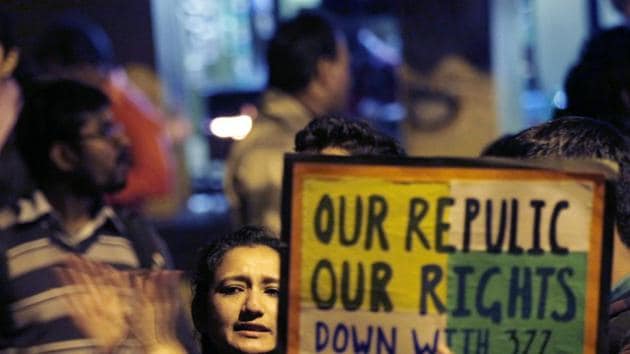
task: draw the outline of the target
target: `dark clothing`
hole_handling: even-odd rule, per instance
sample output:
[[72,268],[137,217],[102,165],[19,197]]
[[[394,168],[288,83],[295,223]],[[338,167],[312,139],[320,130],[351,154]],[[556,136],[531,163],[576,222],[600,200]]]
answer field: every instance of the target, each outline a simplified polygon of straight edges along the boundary
[[625,278],[612,289],[608,312],[609,317],[608,328],[609,354],[630,353],[630,278]]
[[608,325],[609,347],[609,353],[614,354],[620,353],[623,347],[625,342],[630,342],[630,298],[624,298],[612,303],[609,307],[609,320]]
[[0,151],[0,207],[6,207],[15,202],[18,198],[26,196],[32,193],[34,189],[33,183],[27,171],[27,169],[19,153],[12,137],[11,137]]

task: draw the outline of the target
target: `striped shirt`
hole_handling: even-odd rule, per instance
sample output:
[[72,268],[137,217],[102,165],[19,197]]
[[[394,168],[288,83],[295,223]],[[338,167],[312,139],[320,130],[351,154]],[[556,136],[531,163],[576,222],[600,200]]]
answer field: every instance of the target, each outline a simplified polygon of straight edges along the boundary
[[[12,216],[6,210],[0,217],[6,228],[0,231],[0,313],[3,317],[0,329],[0,353],[92,353],[98,351],[94,343],[83,335],[73,322],[64,295],[77,290],[73,285],[63,286],[54,273],[54,267],[60,265],[71,254],[79,255],[90,260],[102,262],[121,270],[140,268],[139,259],[130,240],[125,235],[126,229],[124,224],[110,207],[104,206],[97,211],[90,222],[74,235],[67,235],[43,194],[37,192],[31,200],[21,200]],[[121,346],[134,353],[133,343],[128,341]]]

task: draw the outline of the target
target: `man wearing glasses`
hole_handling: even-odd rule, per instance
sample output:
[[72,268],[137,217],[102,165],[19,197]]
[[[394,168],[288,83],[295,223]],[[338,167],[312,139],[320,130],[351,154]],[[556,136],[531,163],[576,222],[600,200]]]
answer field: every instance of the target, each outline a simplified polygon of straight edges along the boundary
[[[76,292],[76,287],[59,279],[59,270],[71,256],[102,264],[118,276],[124,271],[142,268],[158,269],[169,266],[169,257],[160,240],[150,227],[135,215],[118,213],[103,202],[105,194],[115,192],[124,187],[130,166],[129,141],[123,131],[113,119],[108,98],[99,90],[71,80],[55,80],[34,83],[24,89],[24,105],[16,127],[17,145],[39,189],[30,200],[22,200],[13,208],[14,216],[5,229],[0,231],[0,349],[15,349],[19,352],[99,352],[102,348],[72,317],[77,307],[69,304],[67,295]],[[117,330],[111,326],[116,322],[93,318],[99,325],[99,335]],[[126,347],[124,335],[121,343],[113,343],[121,347]],[[108,311],[108,303],[98,304]],[[89,274],[93,275],[99,272],[92,269]],[[139,352],[131,347],[127,351]]]

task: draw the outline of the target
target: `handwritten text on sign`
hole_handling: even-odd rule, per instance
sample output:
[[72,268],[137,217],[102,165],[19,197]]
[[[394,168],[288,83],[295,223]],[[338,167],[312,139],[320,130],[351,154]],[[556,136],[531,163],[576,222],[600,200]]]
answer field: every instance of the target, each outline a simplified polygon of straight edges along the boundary
[[438,343],[446,344],[458,353],[584,352],[588,264],[593,225],[594,182],[557,179],[548,180],[506,179],[400,181],[369,177],[305,176],[301,183],[300,220],[300,353],[434,353]]

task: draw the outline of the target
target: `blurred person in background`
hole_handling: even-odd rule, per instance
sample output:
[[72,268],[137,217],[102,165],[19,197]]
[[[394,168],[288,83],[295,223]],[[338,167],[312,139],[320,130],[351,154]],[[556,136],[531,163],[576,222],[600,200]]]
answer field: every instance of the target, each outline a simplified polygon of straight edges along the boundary
[[259,110],[260,115],[254,122],[252,130],[244,140],[238,141],[233,145],[226,162],[225,192],[231,206],[234,226],[252,224],[265,226],[277,235],[280,230],[280,200],[284,153],[293,151],[294,135],[310,121],[318,116],[344,110],[347,103],[351,82],[349,66],[349,54],[343,34],[324,15],[311,11],[303,11],[294,18],[280,24],[267,49],[267,62],[269,70],[268,88],[263,95]]
[[175,159],[175,182],[171,191],[166,195],[152,197],[143,204],[143,210],[146,214],[158,218],[172,216],[180,211],[180,207],[184,204],[190,194],[191,186],[185,157],[184,144],[187,138],[191,136],[193,129],[192,120],[176,107],[172,108],[166,103],[168,94],[159,75],[148,65],[140,63],[125,63],[124,70],[129,80],[144,93],[154,106],[158,108],[165,117],[165,127],[171,142],[172,152]]
[[610,123],[627,135],[630,131],[630,27],[620,26],[602,31],[587,40],[583,47],[576,64],[571,67],[565,79],[564,88],[567,99],[566,107],[555,112],[556,118],[569,115],[590,117]]
[[450,156],[473,157],[478,156],[484,146],[497,136],[497,119],[494,87],[490,63],[490,1],[484,0],[471,1],[449,0],[432,1],[400,0],[398,8],[403,45],[404,62],[399,72],[401,101],[406,106],[406,117],[402,123],[402,142],[408,154],[414,156]]
[[170,139],[166,127],[166,119],[160,110],[156,108],[146,96],[128,80],[124,70],[119,67],[115,61],[112,46],[109,38],[102,28],[85,17],[76,15],[65,17],[53,23],[39,38],[34,53],[35,62],[39,70],[39,76],[45,78],[64,78],[77,80],[102,89],[109,97],[112,103],[112,110],[115,120],[121,123],[131,142],[132,165],[126,187],[110,197],[115,204],[142,207],[144,203],[152,198],[166,195],[172,191],[174,180],[174,158]]
[[[74,262],[89,269],[73,269],[81,276],[68,283],[56,276],[56,268],[67,263],[68,258],[80,256],[92,262],[101,262],[118,270],[161,269],[171,267],[170,255],[151,226],[136,213],[122,208],[115,210],[104,202],[105,193],[114,193],[124,187],[130,167],[130,150],[129,141],[119,123],[113,119],[109,98],[95,87],[69,80],[49,80],[33,82],[24,87],[24,103],[16,127],[16,143],[38,188],[29,202],[21,201],[7,210],[13,211],[13,218],[0,233],[0,345],[0,349],[12,349],[36,352],[56,351],[65,352],[74,350],[97,351],[104,345],[93,337],[117,331],[118,322],[98,317],[93,317],[100,330],[87,332],[73,316],[77,312],[98,315],[96,309],[71,306],[73,297],[81,289],[76,279],[91,279],[99,273],[90,270],[86,263]],[[121,309],[93,300],[95,306],[105,306],[104,310],[121,313]],[[134,348],[133,338],[121,337],[125,341],[115,344]],[[180,336],[182,343],[192,343],[182,331]]]

